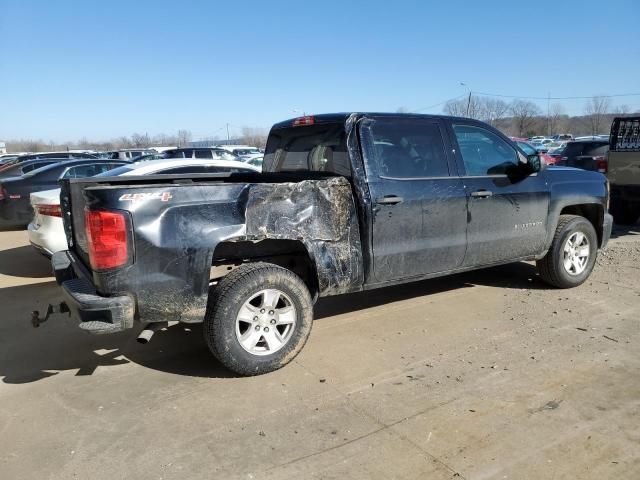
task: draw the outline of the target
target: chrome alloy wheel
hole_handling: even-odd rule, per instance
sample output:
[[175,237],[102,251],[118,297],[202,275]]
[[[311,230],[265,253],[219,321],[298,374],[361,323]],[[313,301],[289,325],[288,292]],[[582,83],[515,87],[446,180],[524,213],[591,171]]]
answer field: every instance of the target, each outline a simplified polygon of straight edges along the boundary
[[236,319],[236,336],[243,349],[252,355],[268,355],[276,352],[285,346],[292,336],[296,322],[296,309],[290,298],[282,291],[275,289],[265,289],[256,293],[245,302],[240,309]]
[[569,236],[565,244],[563,252],[563,264],[566,271],[573,276],[581,274],[586,268],[589,260],[590,252],[590,245],[587,236],[580,232],[575,232]]

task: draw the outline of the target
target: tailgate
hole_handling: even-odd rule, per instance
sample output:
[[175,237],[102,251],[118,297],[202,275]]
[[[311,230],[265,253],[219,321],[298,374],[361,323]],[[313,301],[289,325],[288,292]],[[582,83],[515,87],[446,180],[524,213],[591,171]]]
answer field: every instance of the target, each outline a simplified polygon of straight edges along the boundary
[[89,260],[84,221],[84,214],[85,200],[83,194],[84,183],[72,183],[67,179],[60,181],[61,187],[61,193],[60,197],[62,214],[64,228],[68,246],[71,251],[75,252],[85,265],[89,266]]
[[623,185],[633,185],[640,186],[640,147],[637,151],[609,151],[609,165],[608,176],[609,180],[612,184]]

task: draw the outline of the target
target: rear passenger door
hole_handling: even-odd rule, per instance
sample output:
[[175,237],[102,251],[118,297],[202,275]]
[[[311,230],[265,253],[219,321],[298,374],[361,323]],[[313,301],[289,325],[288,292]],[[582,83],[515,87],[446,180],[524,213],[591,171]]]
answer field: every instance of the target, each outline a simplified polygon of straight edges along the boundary
[[466,243],[466,202],[465,191],[450,154],[451,150],[439,119],[383,116],[366,119],[360,130],[373,211],[372,242],[374,273],[376,280],[380,282],[418,276],[455,269],[463,262]]
[[468,267],[492,264],[534,255],[544,250],[549,202],[549,187],[544,170],[538,173],[528,174],[521,162],[516,148],[499,134],[476,123],[467,123],[461,120],[452,125],[453,138],[457,141],[456,156],[459,170],[464,173],[462,178],[468,201],[467,248],[463,265]]

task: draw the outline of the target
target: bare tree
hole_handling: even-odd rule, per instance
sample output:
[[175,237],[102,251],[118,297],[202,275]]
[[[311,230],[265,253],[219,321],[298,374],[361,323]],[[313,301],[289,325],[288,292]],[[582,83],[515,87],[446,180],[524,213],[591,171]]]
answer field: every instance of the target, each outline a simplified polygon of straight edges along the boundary
[[610,98],[603,96],[593,96],[587,103],[584,110],[591,130],[591,134],[594,135],[601,133],[600,130],[604,125],[605,117],[609,111],[611,106]]
[[148,134],[143,134],[135,133],[131,135],[131,143],[134,147],[139,148],[144,148],[149,147],[151,143]]
[[191,141],[192,137],[191,131],[182,129],[177,131],[177,143],[178,147],[185,146]]
[[443,110],[446,114],[454,116],[465,117],[477,119],[481,118],[483,110],[483,103],[481,97],[471,95],[471,96],[464,99],[456,100],[451,100],[446,103]]
[[621,104],[616,107],[613,112],[617,115],[619,115],[624,116],[629,114],[633,111],[632,110],[629,106],[625,104]]
[[551,134],[558,133],[563,119],[567,117],[565,113],[564,108],[561,104],[555,104],[551,105],[548,118],[548,125],[549,129],[548,133]]
[[267,136],[267,132],[263,129],[258,128],[242,127],[242,135],[240,139],[241,142],[247,145],[254,146],[260,148],[264,148],[266,145]]
[[486,98],[480,98],[478,101],[478,118],[496,127],[498,121],[506,117],[509,112],[510,108],[509,104],[500,99]]
[[529,136],[535,123],[535,117],[540,116],[540,109],[534,102],[519,100],[514,100],[510,106],[510,110],[513,120],[516,132],[519,137]]

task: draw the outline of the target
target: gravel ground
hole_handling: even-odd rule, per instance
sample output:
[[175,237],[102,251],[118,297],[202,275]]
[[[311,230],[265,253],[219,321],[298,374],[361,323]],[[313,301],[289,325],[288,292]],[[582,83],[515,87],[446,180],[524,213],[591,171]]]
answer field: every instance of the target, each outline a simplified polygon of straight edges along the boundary
[[209,356],[198,328],[172,327],[157,334],[148,346],[137,345],[134,332],[109,336],[87,336],[65,317],[52,320],[35,331],[29,325],[29,311],[60,299],[46,260],[28,247],[24,232],[0,232],[0,402],[0,479],[87,479],[336,478],[597,479],[640,478],[640,237],[636,229],[618,229],[588,282],[572,290],[552,290],[537,279],[533,265],[522,263],[372,292],[325,299],[317,305],[313,334],[301,355],[289,366],[273,374],[252,378],[234,378]]

